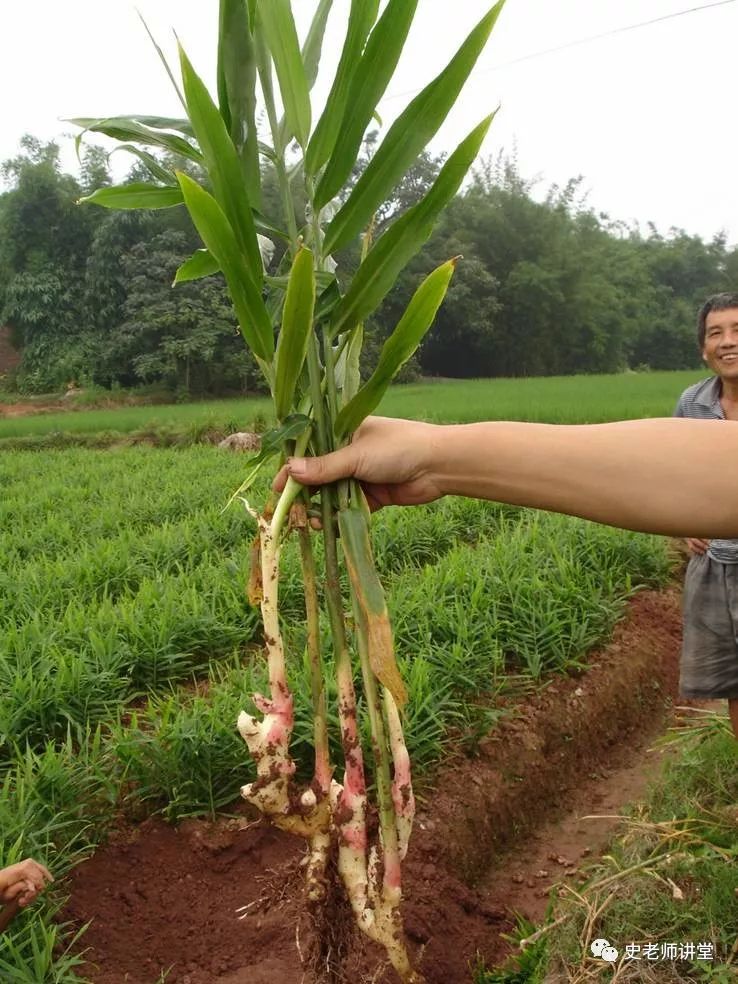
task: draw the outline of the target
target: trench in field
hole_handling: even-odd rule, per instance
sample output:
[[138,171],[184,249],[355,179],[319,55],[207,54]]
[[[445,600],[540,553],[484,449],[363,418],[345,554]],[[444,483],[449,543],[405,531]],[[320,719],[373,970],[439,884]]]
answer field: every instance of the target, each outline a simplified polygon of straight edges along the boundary
[[[405,872],[403,913],[408,937],[428,984],[469,984],[474,960],[498,961],[510,947],[503,937],[513,927],[516,911],[535,919],[541,915],[551,886],[560,880],[576,881],[579,861],[598,855],[614,832],[615,821],[581,821],[586,814],[618,814],[624,804],[639,797],[659,761],[648,745],[665,726],[676,689],[680,623],[677,591],[636,594],[610,645],[590,655],[588,670],[577,677],[554,676],[540,692],[513,707],[491,735],[480,741],[475,759],[453,749],[423,794]],[[167,968],[171,984],[308,984],[330,979],[326,973],[305,970],[315,937],[302,902],[301,843],[250,819],[239,806],[242,815],[215,823],[188,821],[175,828],[156,820],[122,828],[72,875],[72,898],[62,917],[78,925],[93,921],[81,945],[89,947],[85,971],[94,984],[153,984]],[[347,927],[343,951],[330,954],[339,981],[392,982],[380,951],[351,932],[349,919],[339,903],[331,918]]]

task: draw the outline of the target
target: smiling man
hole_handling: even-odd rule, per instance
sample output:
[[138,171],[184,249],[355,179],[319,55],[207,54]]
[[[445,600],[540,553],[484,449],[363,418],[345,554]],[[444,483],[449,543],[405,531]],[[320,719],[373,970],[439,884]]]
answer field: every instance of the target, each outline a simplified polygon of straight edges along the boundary
[[[683,601],[684,631],[680,683],[681,695],[688,698],[727,698],[734,732],[738,738],[738,540],[688,538],[686,542],[691,556],[686,574]],[[698,317],[698,340],[704,361],[715,375],[688,388],[679,399],[674,416],[703,419],[738,420],[738,293],[722,293],[709,298],[701,308]],[[704,509],[711,509],[711,503],[705,502]]]

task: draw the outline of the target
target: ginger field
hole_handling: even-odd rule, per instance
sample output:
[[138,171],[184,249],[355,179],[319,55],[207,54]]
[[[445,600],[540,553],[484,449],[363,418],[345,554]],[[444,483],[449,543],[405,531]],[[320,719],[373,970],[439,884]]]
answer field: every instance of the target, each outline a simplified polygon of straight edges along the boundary
[[[238,787],[254,778],[251,759],[235,728],[236,717],[266,681],[258,617],[245,596],[253,523],[239,503],[223,509],[245,474],[248,458],[201,445],[0,452],[0,689],[0,866],[32,854],[52,867],[58,881],[42,902],[13,922],[0,953],[0,980],[27,983],[85,980],[74,932],[59,914],[67,892],[64,876],[114,828],[157,815],[171,821],[231,812],[239,801]],[[511,700],[587,663],[589,652],[609,638],[634,590],[666,584],[674,563],[667,541],[490,503],[448,499],[420,509],[386,511],[374,517],[375,550],[393,621],[400,664],[410,694],[405,733],[422,789],[432,789],[434,772],[449,751],[471,757],[509,710]],[[673,396],[690,380],[683,373],[573,379],[565,400],[558,380],[511,381],[496,416],[556,420],[607,419],[644,412],[668,413]],[[301,622],[303,607],[298,558],[288,547],[281,589],[281,609],[297,708],[293,748],[298,765],[308,777],[311,767],[310,687]],[[452,420],[491,416],[492,383],[405,386],[393,392],[385,412]],[[1,420],[6,437],[14,428],[59,426],[50,415]],[[63,426],[80,421],[94,427],[101,411],[67,412]],[[167,409],[174,415],[212,409],[191,405]],[[267,493],[266,478],[249,495],[259,503]],[[512,413],[513,390],[530,398]],[[330,741],[338,745],[337,725],[332,721]],[[162,412],[162,408],[138,407],[136,413]],[[617,399],[607,387],[621,385]],[[103,411],[111,417],[131,410]]]
[[[245,597],[252,523],[241,506],[223,507],[244,476],[245,458],[201,446],[184,449],[131,448],[3,453],[0,459],[0,546],[4,560],[0,581],[0,828],[3,832],[0,865],[30,854],[45,860],[60,880],[41,905],[13,924],[0,959],[1,980],[30,982],[74,980],[75,957],[65,951],[68,934],[53,918],[65,891],[62,876],[114,823],[158,813],[171,820],[226,810],[238,799],[239,786],[253,777],[251,760],[234,726],[239,709],[251,709],[251,693],[264,685],[258,617]],[[671,561],[663,539],[615,531],[574,520],[461,499],[448,499],[427,507],[383,512],[375,518],[375,555],[387,589],[401,666],[411,694],[405,733],[418,772],[429,780],[448,743],[470,754],[499,717],[494,698],[535,685],[550,674],[578,667],[621,616],[626,598],[641,585],[659,585],[668,577]],[[307,775],[310,765],[309,686],[299,617],[303,608],[297,558],[288,554],[281,589],[282,612],[297,706],[294,753]],[[252,491],[255,502],[266,493],[264,485]]]

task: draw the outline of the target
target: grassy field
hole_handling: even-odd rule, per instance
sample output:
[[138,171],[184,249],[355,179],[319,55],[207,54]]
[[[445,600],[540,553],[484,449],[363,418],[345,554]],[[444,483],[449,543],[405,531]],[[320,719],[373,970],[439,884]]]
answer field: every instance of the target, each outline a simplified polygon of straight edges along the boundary
[[[589,423],[610,420],[671,415],[679,395],[685,387],[705,376],[704,371],[692,371],[542,378],[425,382],[392,388],[378,410],[386,415],[446,422],[462,422],[499,419],[524,420],[560,423]],[[269,400],[256,398],[182,404],[95,409],[0,418],[0,440],[62,433],[73,434],[156,432],[190,433],[195,436],[209,429],[227,432],[252,428],[255,420],[263,424],[270,419]]]
[[[160,812],[172,820],[227,808],[254,768],[233,724],[240,708],[252,710],[249,695],[265,685],[259,619],[245,599],[251,521],[241,508],[222,509],[243,476],[245,459],[205,446],[182,449],[132,448],[3,453],[0,457],[0,547],[3,557],[0,591],[0,866],[30,854],[50,863],[60,877],[103,835],[111,817]],[[375,547],[394,622],[399,660],[411,695],[405,733],[419,776],[433,767],[449,740],[471,752],[496,720],[495,695],[582,664],[590,648],[609,635],[635,585],[664,583],[671,561],[663,540],[481,502],[451,499],[411,511],[390,510],[375,517]],[[12,928],[0,959],[0,979],[27,984],[74,981],[73,958],[64,955],[64,931],[52,918],[62,896],[57,891]],[[303,608],[297,557],[287,548],[281,596],[291,680],[297,696],[293,752],[303,775],[311,771],[311,732],[301,616]],[[266,494],[264,484],[252,492],[256,502]],[[339,744],[335,720],[330,741]]]

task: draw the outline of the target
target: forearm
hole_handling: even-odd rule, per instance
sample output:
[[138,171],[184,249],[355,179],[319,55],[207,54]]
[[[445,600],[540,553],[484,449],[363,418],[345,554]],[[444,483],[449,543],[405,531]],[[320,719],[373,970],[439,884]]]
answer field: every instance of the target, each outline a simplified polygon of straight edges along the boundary
[[680,536],[715,537],[738,537],[738,423],[662,418],[605,424],[576,426],[497,422],[441,427],[434,437],[434,469],[444,493],[485,498],[566,513],[621,527]]

